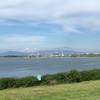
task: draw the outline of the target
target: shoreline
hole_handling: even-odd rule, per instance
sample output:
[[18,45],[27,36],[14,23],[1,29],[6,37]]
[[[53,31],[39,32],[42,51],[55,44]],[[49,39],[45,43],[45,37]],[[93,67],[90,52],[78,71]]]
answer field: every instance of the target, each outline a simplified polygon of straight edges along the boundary
[[38,77],[34,76],[30,76],[18,78],[10,77],[0,78],[0,90],[10,88],[14,88],[25,87],[40,86],[52,85],[61,84],[76,83],[87,81],[98,80],[100,80],[100,69],[91,69],[93,70],[82,71],[72,70],[67,72],[59,73],[51,75],[50,74],[46,75],[40,77],[40,76]]

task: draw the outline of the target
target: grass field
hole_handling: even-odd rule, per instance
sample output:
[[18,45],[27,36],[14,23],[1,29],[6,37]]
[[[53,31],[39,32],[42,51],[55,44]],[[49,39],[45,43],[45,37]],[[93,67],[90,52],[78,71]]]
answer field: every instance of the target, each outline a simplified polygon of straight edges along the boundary
[[87,82],[78,83],[68,84],[59,85],[49,86],[41,86],[35,87],[25,88],[11,89],[1,90],[0,93],[0,100],[100,100],[100,81],[91,81]]

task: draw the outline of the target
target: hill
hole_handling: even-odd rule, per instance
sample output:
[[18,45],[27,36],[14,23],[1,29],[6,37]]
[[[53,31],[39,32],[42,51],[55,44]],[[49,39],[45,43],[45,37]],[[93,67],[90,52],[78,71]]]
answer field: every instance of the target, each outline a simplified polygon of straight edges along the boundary
[[67,48],[56,48],[52,49],[48,50],[50,49],[44,50],[36,50],[32,52],[33,51],[27,51],[29,52],[25,51],[21,51],[23,52],[17,51],[8,51],[1,53],[0,52],[0,56],[22,56],[35,55],[44,55],[42,56],[46,55],[57,54],[63,54],[61,53],[68,54],[84,54],[85,52],[78,51],[70,48],[70,49],[66,47]]
[[0,91],[0,100],[100,100],[100,81],[90,81],[88,82],[77,83],[71,84],[56,85],[52,86],[42,86],[36,87],[26,88],[10,89]]
[[24,52],[14,51],[8,51],[6,52],[0,53],[0,56],[26,56],[28,54]]

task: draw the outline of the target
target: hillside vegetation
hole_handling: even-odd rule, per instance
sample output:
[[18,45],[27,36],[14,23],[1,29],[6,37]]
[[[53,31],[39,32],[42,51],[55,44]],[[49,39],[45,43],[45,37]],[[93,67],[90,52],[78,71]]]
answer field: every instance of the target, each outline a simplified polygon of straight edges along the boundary
[[26,87],[38,86],[53,85],[61,84],[70,83],[76,83],[76,82],[78,83],[84,81],[96,80],[100,80],[100,69],[93,69],[95,70],[82,71],[78,71],[74,70],[67,72],[63,73],[59,73],[50,75],[45,75],[41,77],[41,80],[37,80],[39,79],[35,76],[30,76],[19,78],[0,78],[0,90],[9,88],[13,88]]
[[63,84],[80,82],[85,81],[96,80],[100,80],[100,69],[93,69],[95,70],[82,71],[78,71],[74,70],[67,72],[63,73],[59,73],[50,75],[45,75],[41,77],[41,80],[37,80],[39,79],[35,76],[30,76],[18,78],[0,78],[0,90],[9,88],[13,88],[26,87],[39,86],[50,85]]

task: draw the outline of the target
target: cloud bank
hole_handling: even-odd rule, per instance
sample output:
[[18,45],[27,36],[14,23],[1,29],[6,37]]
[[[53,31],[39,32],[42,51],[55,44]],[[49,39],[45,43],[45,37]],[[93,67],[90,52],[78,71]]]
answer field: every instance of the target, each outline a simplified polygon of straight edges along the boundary
[[5,16],[12,18],[10,17],[15,17],[20,16],[18,17],[37,19],[42,19],[47,18],[45,19],[52,18],[60,18],[60,17],[72,14],[79,13],[99,13],[100,11],[100,1],[98,0],[73,0],[75,1],[71,0],[54,0],[56,1],[52,0],[0,0],[0,16],[7,17]]
[[0,22],[3,24],[9,24],[7,25],[14,24],[19,24],[22,22],[29,23],[35,25],[39,24],[40,23],[56,23],[62,26],[64,30],[69,32],[70,31],[75,32],[79,31],[77,29],[77,27],[81,26],[85,26],[85,25],[91,28],[92,26],[92,28],[96,26],[97,28],[100,24],[100,13],[99,15],[100,9],[100,1],[98,0],[62,0],[64,1],[60,0],[0,0]]
[[[21,46],[25,47],[25,43],[26,44],[32,47],[33,45],[37,44],[41,46],[43,42],[47,42],[43,44],[45,44],[49,46],[49,42],[51,46],[53,43],[58,44],[60,43],[60,45],[64,44],[65,45],[71,45],[76,46],[75,43],[82,43],[78,45],[81,47],[81,46],[84,41],[83,42],[81,38],[78,42],[76,39],[76,37],[82,37],[82,36],[86,38],[86,37],[93,36],[91,40],[87,39],[87,48],[90,44],[92,40],[93,41],[98,43],[97,39],[93,40],[94,36],[96,39],[100,33],[100,0],[0,0],[0,27],[6,27],[8,31],[5,32],[11,33],[13,29],[9,31],[9,26],[14,27],[14,28],[16,32],[19,36],[17,37],[11,37],[9,38],[5,36],[5,37],[0,38],[1,44],[2,42],[5,46],[8,42],[9,44],[13,41],[17,46]],[[26,35],[27,33],[28,37],[24,35]],[[46,38],[44,40],[44,37],[48,37]],[[0,31],[1,34],[3,32],[1,31]],[[74,41],[73,40],[74,39],[75,40],[77,41]],[[66,37],[70,36],[69,37],[69,38]],[[61,43],[59,42],[60,40],[61,42]],[[72,41],[73,41],[73,43],[71,43]],[[22,32],[21,34],[19,33]],[[20,35],[22,35],[23,33],[23,36]],[[86,35],[89,34],[91,35]],[[31,36],[30,34],[31,32]]]

